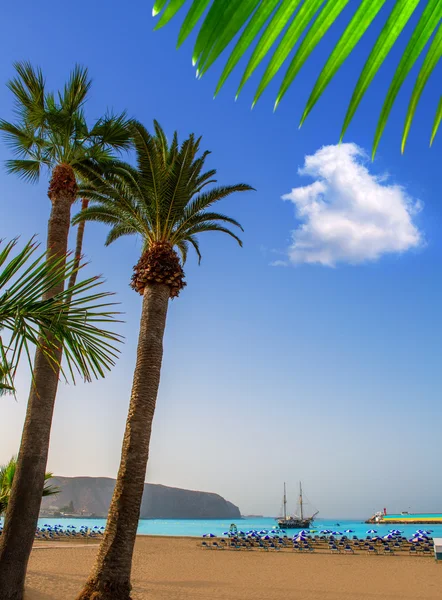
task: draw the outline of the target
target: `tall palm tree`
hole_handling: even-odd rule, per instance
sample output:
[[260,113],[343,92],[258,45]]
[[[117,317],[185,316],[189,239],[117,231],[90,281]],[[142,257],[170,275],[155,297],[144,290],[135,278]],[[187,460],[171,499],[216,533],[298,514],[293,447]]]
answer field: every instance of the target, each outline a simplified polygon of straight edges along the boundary
[[205,189],[214,182],[215,170],[203,171],[208,151],[198,156],[201,138],[197,139],[192,135],[180,145],[176,132],[170,145],[161,127],[155,122],[155,134],[151,135],[140,123],[133,123],[133,135],[137,158],[137,168],[122,165],[120,172],[111,177],[97,189],[84,190],[84,195],[92,201],[91,205],[74,218],[74,222],[86,220],[103,222],[111,226],[106,242],[106,246],[124,235],[139,235],[142,241],[142,253],[133,273],[131,286],[143,297],[135,371],[117,481],[109,511],[106,530],[96,563],[79,599],[126,600],[130,598],[130,585],[131,564],[149,453],[149,446],[160,377],[163,351],[163,338],[169,299],[178,296],[185,285],[183,267],[189,247],[193,247],[201,260],[197,234],[208,231],[219,231],[231,236],[241,245],[241,239],[225,225],[229,224],[241,228],[237,220],[211,210],[212,205],[235,192],[251,190],[249,185],[241,184]]
[[[352,4],[353,16],[333,49],[316,81],[301,118],[301,125],[334,76],[376,18],[386,19],[381,32],[375,42],[354,89],[341,132],[341,139],[348,127],[364,95],[387,56],[414,13],[420,13],[413,31],[409,30],[410,38],[393,77],[382,108],[374,137],[373,152],[374,156],[394,102],[408,74],[427,45],[428,49],[415,82],[404,125],[402,140],[403,151],[420,97],[442,54],[442,2],[438,0],[367,0],[352,1],[346,0],[228,0],[164,0],[155,0],[153,15],[161,14],[157,28],[167,24],[186,3],[189,9],[179,32],[178,45],[182,43],[196,27],[198,31],[192,59],[200,78],[232,41],[238,38],[227,60],[216,89],[217,94],[243,55],[250,54],[237,91],[237,95],[262,61],[273,52],[258,86],[253,101],[254,105],[280,69],[292,57],[277,93],[275,108],[284,96],[312,52],[347,6]],[[442,118],[442,95],[434,99],[435,115],[430,140],[432,144]],[[208,8],[199,28],[198,23]],[[391,5],[389,13],[385,5]]]
[[[0,328],[8,332],[6,341],[0,336],[1,391],[13,391],[15,373],[20,357],[24,353],[30,361],[30,345],[37,346],[53,372],[74,379],[76,370],[86,381],[102,376],[112,366],[117,355],[114,344],[121,339],[116,334],[102,328],[115,321],[115,311],[107,299],[108,294],[95,290],[101,281],[96,277],[90,278],[47,298],[47,291],[63,285],[77,268],[75,259],[66,261],[65,256],[47,261],[47,252],[35,258],[36,245],[31,241],[15,256],[11,254],[16,242],[7,243],[0,253]],[[20,545],[28,543],[26,532],[23,538],[17,537],[21,525],[9,518],[13,501],[25,522],[29,521],[28,507],[16,494],[20,465],[18,461],[8,502],[4,532],[0,538],[0,599],[5,600],[22,598],[27,559],[27,554],[22,552]],[[35,409],[30,427],[42,426],[41,431],[44,436],[46,422]],[[53,350],[64,344],[65,369],[57,361],[58,355]],[[43,494],[46,473],[43,473],[43,485],[39,494]],[[34,479],[29,479],[28,486],[34,489]],[[38,460],[40,456],[31,454],[31,459]],[[28,490],[24,490],[25,499],[29,497]],[[26,473],[33,475],[29,468]],[[32,537],[35,533],[35,522]]]
[[[8,464],[0,465],[0,516],[6,511],[8,504],[13,481],[15,475],[17,462],[16,457],[12,457]],[[57,494],[61,491],[58,487],[48,484],[49,480],[54,476],[49,472],[45,474],[45,483],[42,495],[42,497],[46,497]]]
[[[51,174],[48,195],[51,202],[51,212],[48,224],[47,245],[47,260],[64,260],[67,250],[72,204],[77,199],[78,178],[84,179],[102,165],[112,161],[112,152],[126,149],[130,143],[125,115],[101,117],[90,129],[87,125],[83,109],[91,83],[86,69],[75,67],[62,92],[56,95],[47,91],[41,70],[35,69],[28,63],[16,63],[17,76],[7,84],[14,96],[17,122],[0,121],[0,130],[17,158],[7,161],[8,172],[17,174],[27,181],[37,181],[43,168]],[[21,598],[27,564],[33,541],[43,489],[53,411],[59,376],[53,364],[61,363],[63,344],[52,346],[52,360],[38,348],[36,352],[33,376],[18,459],[17,470],[6,517],[6,527],[11,534],[4,537],[0,552],[0,576],[3,571],[10,573],[9,580],[0,577],[0,598],[4,599]],[[49,299],[63,290],[63,281],[46,290],[44,299]]]

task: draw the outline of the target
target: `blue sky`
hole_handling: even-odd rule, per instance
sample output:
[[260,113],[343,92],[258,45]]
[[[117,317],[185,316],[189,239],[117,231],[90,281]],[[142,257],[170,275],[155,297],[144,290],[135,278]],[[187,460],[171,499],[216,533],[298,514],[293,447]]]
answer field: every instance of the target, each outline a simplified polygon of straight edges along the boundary
[[[409,218],[421,242],[401,253],[387,252],[372,260],[351,264],[341,259],[334,268],[319,264],[271,265],[278,260],[287,262],[293,230],[306,222],[296,221],[294,204],[280,197],[316,180],[297,171],[323,146],[336,144],[353,83],[381,21],[346,64],[300,131],[297,125],[310,89],[340,26],[334,27],[326,41],[317,49],[274,115],[272,109],[278,82],[273,83],[253,111],[249,110],[257,77],[243,91],[236,104],[233,99],[240,73],[235,73],[215,102],[212,98],[221,64],[198,82],[191,64],[191,42],[175,51],[177,24],[154,33],[150,2],[135,1],[124,12],[118,2],[76,2],[75,9],[51,2],[37,6],[29,0],[4,7],[0,48],[0,117],[11,118],[12,99],[4,83],[13,75],[12,61],[26,59],[43,68],[50,87],[61,87],[75,62],[88,66],[94,83],[86,112],[92,121],[108,108],[127,111],[149,126],[155,117],[170,136],[176,128],[182,138],[191,132],[203,135],[203,147],[213,150],[208,165],[217,169],[220,183],[248,182],[258,190],[223,202],[222,211],[238,219],[245,228],[243,250],[222,235],[202,236],[203,261],[200,268],[192,257],[186,267],[188,285],[179,299],[171,303],[166,334],[163,373],[151,447],[148,481],[217,492],[239,505],[244,513],[275,514],[280,509],[282,484],[285,479],[293,498],[299,478],[322,516],[361,517],[376,509],[442,511],[437,448],[442,410],[441,343],[441,242],[442,218],[440,166],[441,139],[428,149],[429,134],[440,90],[440,77],[433,76],[424,92],[404,157],[399,150],[403,119],[414,77],[403,87],[374,163],[362,162],[370,176],[390,176],[379,185],[400,185],[402,197],[422,204],[422,210]],[[125,313],[125,344],[120,362],[105,381],[73,387],[61,384],[54,419],[49,468],[60,475],[116,476],[134,363],[141,300],[127,286],[141,246],[131,238],[104,249],[105,227],[88,224],[84,243],[90,273],[103,273],[107,288],[115,291]],[[31,187],[1,170],[0,186],[3,209],[1,238],[38,234],[43,243],[50,209],[45,180]],[[361,105],[344,141],[369,151],[383,96],[405,40],[401,40]],[[18,450],[29,382],[28,371],[22,368],[17,399],[1,397],[0,463]],[[404,231],[390,228],[388,208],[383,223],[396,240]],[[340,201],[339,188],[331,186],[330,202]],[[4,144],[0,145],[0,161],[9,157]]]

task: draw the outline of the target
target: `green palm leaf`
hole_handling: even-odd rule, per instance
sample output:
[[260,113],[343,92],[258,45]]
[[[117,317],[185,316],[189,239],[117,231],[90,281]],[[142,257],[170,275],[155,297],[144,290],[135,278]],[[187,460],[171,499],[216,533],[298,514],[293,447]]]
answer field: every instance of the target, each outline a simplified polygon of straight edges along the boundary
[[361,38],[384,4],[386,0],[363,0],[357,10],[331,54],[319,76],[308,100],[300,124],[301,126],[304,121],[334,76]]
[[[102,282],[95,276],[80,282],[47,300],[42,300],[42,295],[61,281],[68,281],[74,270],[78,269],[75,259],[69,260],[65,268],[63,258],[53,261],[46,261],[46,254],[33,258],[37,247],[31,240],[15,256],[11,255],[17,243],[14,239],[0,250],[0,328],[10,333],[7,342],[0,337],[1,359],[1,381],[3,388],[13,389],[14,376],[23,352],[28,357],[31,369],[31,346],[39,347],[50,361],[54,361],[53,350],[60,344],[64,346],[67,368],[61,370],[66,379],[69,373],[75,382],[75,372],[86,380],[103,376],[115,363],[118,353],[115,344],[121,341],[121,337],[106,327],[116,322],[116,312],[110,308],[115,305],[106,301],[111,294],[95,290]],[[61,365],[54,364],[54,369]]]
[[[348,3],[348,0],[329,0],[311,27],[298,49],[287,71],[277,96],[275,107],[276,108],[283,96],[310,54],[332,24]],[[295,19],[298,22],[294,39],[297,42],[299,38],[313,17],[321,2],[311,2],[303,5],[297,16],[303,18]],[[274,66],[270,64],[258,88],[254,101],[255,103],[263,91],[287,57],[290,49],[290,45]]]
[[[222,0],[188,0],[188,3],[174,3],[174,14],[186,4],[189,8],[179,36],[179,44],[196,28],[198,33],[193,52],[193,63],[197,65],[197,75],[202,76],[238,36],[236,42],[228,52],[225,64],[215,90],[216,95],[246,53],[252,53],[244,68],[236,95],[240,93],[243,87],[263,60],[267,58],[275,45],[277,45],[254,94],[254,105],[289,57],[306,30],[307,33],[295,53],[285,74],[275,102],[275,108],[286,93],[313,50],[326,35],[331,25],[340,19],[345,7],[354,9],[353,16],[332,51],[313,88],[301,118],[302,124],[339,69],[381,12],[387,0],[327,0],[249,0],[226,2]],[[348,107],[341,134],[342,139],[362,99],[391,50],[420,4],[424,8],[410,37],[409,42],[391,82],[382,110],[374,140],[373,155],[378,145],[396,97],[409,72],[440,23],[442,4],[439,0],[392,0],[390,12],[363,68]],[[423,88],[440,58],[440,41],[437,35],[429,50],[409,106],[404,130],[403,147]],[[165,3],[157,2],[155,12],[164,9]],[[431,138],[437,130],[439,121],[437,114]],[[166,23],[160,19],[160,27]]]
[[[17,467],[17,457],[12,457],[8,464],[0,465],[0,516],[5,513],[9,502],[13,482]],[[42,496],[46,497],[60,493],[60,489],[57,487],[47,483],[54,475],[49,472],[45,474],[45,483]]]
[[[424,88],[431,74],[436,66],[442,55],[442,26],[439,26],[438,30],[427,53],[416,81],[410,101],[407,113],[402,140],[401,150],[404,151],[405,146],[414,115],[420,98]],[[436,133],[437,127],[435,131],[434,127],[431,139],[430,146]]]
[[[230,55],[217,85],[215,92],[215,97],[224,84],[228,77],[244,54],[248,49],[255,38],[278,4],[280,0],[267,0],[269,2],[261,3],[253,14],[250,20],[244,30],[235,47]],[[235,26],[229,28],[230,39],[233,39],[235,30],[239,31],[243,24],[239,19],[235,19]]]
[[[236,98],[254,71],[265,57],[284,28],[285,28],[290,17],[297,8],[301,0],[283,0],[276,11],[260,39],[248,63],[243,75],[236,94]],[[278,68],[280,60],[280,56],[287,52],[286,56],[294,46],[302,30],[302,25],[306,26],[304,17],[305,13],[305,6],[309,10],[309,5],[304,4],[302,14],[298,13],[289,27],[272,59],[273,64],[269,66],[272,71]],[[323,0],[314,0],[313,4],[317,9]]]
[[[442,2],[439,0],[429,0],[429,1],[417,24],[399,64],[385,100],[376,130],[373,146],[373,156],[375,154],[393,104],[402,85],[411,69],[441,20],[442,16]],[[428,74],[428,77],[435,65],[434,62],[431,69]],[[437,63],[437,52],[435,52],[434,57]],[[439,52],[442,47],[439,43]],[[433,55],[430,47],[430,56]],[[406,121],[410,121],[408,115]]]
[[184,21],[180,30],[178,37],[178,46],[181,45],[193,29],[201,17],[208,5],[211,0],[194,0]]
[[252,12],[258,4],[259,0],[230,0],[225,7],[222,16],[217,25],[217,29],[220,29],[220,34],[216,36],[216,40],[212,47],[206,46],[198,57],[198,75],[200,78],[215,61],[229,43],[232,38],[239,32],[240,24],[244,17]]
[[442,96],[439,101],[438,108],[435,117],[433,125],[431,138],[430,143],[431,146],[433,142],[439,127],[440,123],[442,119]]

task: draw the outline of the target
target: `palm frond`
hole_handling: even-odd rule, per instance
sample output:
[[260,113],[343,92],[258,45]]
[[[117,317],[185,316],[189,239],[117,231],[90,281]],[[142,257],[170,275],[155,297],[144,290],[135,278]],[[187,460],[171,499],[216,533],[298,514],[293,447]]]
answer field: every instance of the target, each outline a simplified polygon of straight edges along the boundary
[[433,125],[431,138],[430,142],[430,146],[431,146],[437,133],[440,123],[442,119],[442,96],[439,101],[438,107],[436,113]]
[[[17,457],[13,456],[8,463],[0,466],[0,516],[6,511],[11,493],[13,482],[17,468]],[[42,496],[44,497],[60,493],[60,489],[56,486],[50,485],[47,482],[53,477],[53,473],[45,473],[45,483]]]
[[128,119],[126,113],[115,115],[110,113],[99,119],[97,121],[88,134],[90,138],[94,142],[94,146],[103,146],[118,151],[129,150],[132,142],[130,132],[131,119]]
[[190,245],[194,248],[200,262],[201,256],[196,235],[205,231],[218,231],[228,234],[241,244],[240,238],[222,224],[230,224],[242,230],[240,223],[232,217],[206,210],[213,204],[234,193],[253,190],[251,186],[242,183],[228,186],[218,186],[204,192],[200,191],[214,181],[215,170],[204,171],[205,161],[210,153],[206,151],[199,153],[201,139],[192,134],[180,145],[176,131],[169,145],[165,132],[158,123],[154,121],[154,136],[141,124],[135,121],[131,125],[136,157],[137,168],[117,161],[107,173],[97,172],[80,190],[82,197],[89,199],[91,204],[74,217],[73,224],[89,220],[105,223],[111,227],[106,240],[106,246],[123,236],[137,234],[141,236],[143,252],[156,242],[166,242],[178,249],[184,264]]
[[212,222],[208,221],[196,225],[188,229],[186,239],[188,239],[187,236],[193,237],[197,234],[210,231],[215,231],[222,232],[228,235],[237,241],[241,248],[244,245],[241,239],[229,229],[217,224],[216,222]]
[[199,245],[198,240],[194,235],[187,235],[185,239],[188,243],[192,245],[197,255],[198,259],[198,264],[200,264],[202,259],[202,255],[201,254]]
[[[0,252],[0,326],[11,334],[6,346],[2,344],[2,358],[3,370],[8,368],[9,383],[13,381],[23,351],[30,360],[30,346],[37,346],[42,349],[49,361],[54,361],[53,350],[60,345],[64,346],[67,369],[62,368],[63,375],[67,378],[69,373],[75,382],[75,371],[86,380],[103,376],[105,371],[113,366],[118,355],[115,345],[122,337],[106,328],[115,322],[117,313],[112,308],[114,304],[107,301],[111,294],[95,289],[102,283],[99,278],[93,277],[80,282],[47,300],[41,300],[43,294],[61,282],[68,281],[73,271],[77,268],[75,259],[68,260],[65,269],[63,257],[57,260],[46,261],[46,254],[33,258],[37,246],[31,240],[13,257],[12,252],[18,242],[14,240],[5,245]],[[68,297],[71,304],[65,303]],[[54,363],[54,368],[60,366]]]
[[186,263],[188,253],[189,245],[187,241],[183,239],[176,244],[181,256],[181,261],[183,265]]
[[[417,78],[416,81],[409,104],[403,133],[401,149],[404,153],[404,149],[419,100],[431,74],[436,66],[442,55],[442,25],[440,25],[436,34],[434,37],[423,63]],[[430,146],[434,138],[435,131],[431,139]]]
[[84,103],[91,86],[92,82],[88,74],[88,69],[76,64],[66,84],[65,84],[63,92],[59,92],[59,103],[67,117],[73,117],[77,111],[79,111]]
[[38,180],[40,175],[41,163],[36,160],[26,160],[12,159],[6,161],[6,169],[8,173],[12,174],[16,174],[25,181],[32,183],[36,183]]
[[14,63],[14,67],[18,75],[11,80],[6,84],[14,95],[15,109],[17,115],[38,130],[44,123],[45,103],[45,81],[41,69],[33,67],[29,61]]
[[[254,96],[253,104],[257,101],[281,68],[290,60],[276,98],[275,108],[286,93],[313,50],[326,35],[332,24],[341,20],[344,9],[351,5],[353,16],[335,45],[318,77],[308,100],[301,119],[302,124],[342,65],[379,16],[387,18],[364,66],[351,98],[341,133],[341,139],[353,118],[362,99],[401,34],[408,30],[409,42],[394,73],[380,115],[373,146],[373,156],[376,151],[398,93],[417,60],[427,45],[431,44],[417,80],[406,118],[402,143],[403,148],[423,89],[440,60],[442,44],[439,33],[431,40],[442,20],[442,2],[438,0],[395,0],[389,3],[384,0],[363,0],[351,3],[347,0],[245,0],[233,0],[226,5],[225,0],[172,0],[168,2],[162,0],[155,5],[154,15],[160,15],[156,28],[164,26],[186,5],[188,10],[178,36],[178,46],[196,29],[197,35],[192,57],[199,78],[206,72],[235,39],[236,43],[226,57],[225,65],[215,90],[217,94],[244,55],[251,54],[241,77],[237,96],[261,63],[273,52]],[[413,30],[406,25],[421,6],[420,15]],[[390,6],[389,14],[383,9],[386,3]]]

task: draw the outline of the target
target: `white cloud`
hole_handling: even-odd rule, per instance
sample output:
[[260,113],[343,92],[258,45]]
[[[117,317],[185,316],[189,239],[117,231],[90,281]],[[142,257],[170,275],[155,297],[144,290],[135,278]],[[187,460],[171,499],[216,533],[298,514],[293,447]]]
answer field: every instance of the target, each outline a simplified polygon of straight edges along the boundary
[[372,175],[366,166],[369,162],[363,150],[353,143],[321,147],[314,155],[306,156],[304,167],[299,169],[298,174],[312,177],[315,181],[309,185],[292,189],[291,193],[284,195],[282,199],[291,201],[295,205],[296,217],[301,223],[292,233],[292,243],[287,251],[291,264],[308,263],[317,263],[328,266],[334,266],[338,263],[355,264],[375,260],[387,253],[401,253],[423,244],[423,236],[412,220],[421,209],[421,203],[409,197],[404,188],[397,185],[387,185],[385,176]]

